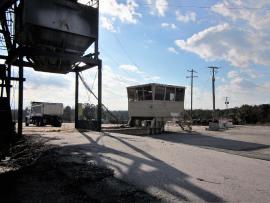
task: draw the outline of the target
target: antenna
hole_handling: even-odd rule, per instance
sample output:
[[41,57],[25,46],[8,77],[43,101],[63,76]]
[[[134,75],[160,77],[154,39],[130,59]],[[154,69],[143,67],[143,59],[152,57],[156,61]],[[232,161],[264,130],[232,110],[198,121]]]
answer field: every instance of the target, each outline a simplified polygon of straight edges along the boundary
[[193,69],[189,70],[186,70],[192,74],[190,76],[186,76],[186,78],[191,78],[191,106],[190,115],[192,121],[192,117],[193,103],[193,79],[199,76],[194,76],[194,73],[198,73]]

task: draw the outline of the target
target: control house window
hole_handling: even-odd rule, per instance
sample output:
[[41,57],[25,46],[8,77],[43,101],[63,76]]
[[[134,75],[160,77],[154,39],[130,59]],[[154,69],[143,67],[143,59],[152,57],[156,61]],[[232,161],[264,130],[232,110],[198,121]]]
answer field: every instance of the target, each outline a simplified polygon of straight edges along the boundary
[[184,101],[184,97],[185,89],[181,88],[176,88],[176,96],[175,101]]
[[175,101],[175,88],[169,87],[167,87],[166,90],[166,101]]
[[155,89],[155,100],[162,100],[163,101],[164,100],[165,88],[166,87],[160,86],[156,86]]
[[144,100],[152,100],[152,86],[150,85],[148,86],[146,86],[142,89],[144,89]]
[[128,97],[129,101],[134,101],[135,99],[135,89],[134,88],[130,88],[129,90],[128,88]]

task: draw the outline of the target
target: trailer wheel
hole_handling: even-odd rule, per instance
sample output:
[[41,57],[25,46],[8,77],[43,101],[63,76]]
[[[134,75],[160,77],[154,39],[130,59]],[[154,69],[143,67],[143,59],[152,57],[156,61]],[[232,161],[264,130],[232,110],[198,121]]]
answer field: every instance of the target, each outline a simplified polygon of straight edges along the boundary
[[60,119],[55,118],[52,124],[53,127],[61,127],[62,125],[62,123]]
[[40,127],[40,121],[39,118],[36,122],[36,126]]
[[25,118],[25,126],[29,126],[29,123],[27,118]]
[[40,126],[45,126],[44,119],[42,117],[40,120]]
[[62,125],[62,123],[60,122],[55,122],[53,125],[53,127],[61,127]]

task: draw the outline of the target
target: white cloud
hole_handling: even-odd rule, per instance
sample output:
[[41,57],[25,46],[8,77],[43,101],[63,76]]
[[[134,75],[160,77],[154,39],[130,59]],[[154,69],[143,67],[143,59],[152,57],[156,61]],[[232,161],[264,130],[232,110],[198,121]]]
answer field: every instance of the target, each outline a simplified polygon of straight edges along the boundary
[[[255,5],[254,1],[250,0],[242,1],[228,0],[224,0],[223,2],[215,4],[212,8],[213,11],[221,15],[229,18],[235,21],[240,20],[244,20],[242,21],[246,22],[252,27],[259,30],[264,29],[270,25],[270,14],[268,9],[263,9],[265,8],[269,8],[270,4],[269,0],[257,0]],[[260,9],[244,9],[247,8],[255,8],[253,7],[258,8]],[[245,8],[243,9],[230,9],[232,8]]]
[[140,70],[137,66],[128,64],[122,64],[124,65],[120,65],[119,68],[126,71],[130,73],[134,73],[138,74],[139,78],[141,79],[140,81],[141,83],[146,82],[156,81],[160,79],[160,77],[159,76],[151,75],[151,76],[144,72]]
[[234,71],[229,71],[227,75],[229,79],[235,78],[239,76],[238,72]]
[[160,77],[158,76],[144,76],[144,80],[148,82],[155,81],[161,80],[160,79]]
[[127,77],[117,73],[109,66],[105,65],[103,69],[103,98],[104,104],[108,106],[110,110],[126,110],[128,105],[126,87],[139,84],[140,83],[136,80],[132,78]]
[[151,9],[150,13],[154,15],[156,12],[158,16],[163,16],[161,17],[165,16],[165,14],[168,9],[168,0],[147,0],[147,2],[149,5]]
[[267,83],[259,84],[255,83],[254,80],[249,78],[245,76],[239,75],[233,73],[229,78],[229,74],[228,76],[228,82],[222,85],[218,86],[216,90],[217,94],[217,100],[220,101],[220,105],[223,105],[222,102],[227,95],[231,100],[230,105],[232,107],[236,106],[240,106],[244,104],[254,105],[256,104],[269,103],[270,96],[270,87]]
[[[74,106],[74,74],[70,73],[65,75],[41,72],[37,72],[30,68],[26,68],[24,72],[26,80],[24,83],[24,106],[29,106],[31,101],[56,102],[60,102],[66,105]],[[15,97],[15,101],[17,101],[16,99]],[[17,94],[16,95],[17,98]]]
[[161,23],[161,26],[164,28],[176,29],[178,27],[173,23]]
[[[74,107],[74,94],[75,90],[74,86],[75,82],[75,74],[71,73],[64,75],[54,74],[48,73],[36,72],[30,69],[26,69],[25,72],[26,81],[24,84],[24,106],[28,106],[31,101],[59,102],[64,103],[65,107],[67,105]],[[123,110],[127,109],[127,100],[126,87],[138,84],[145,80],[138,81],[131,77],[127,77],[126,75],[122,75],[113,70],[110,66],[104,65],[103,68],[103,102],[109,109],[114,110]],[[94,83],[94,87],[93,91],[97,96],[97,77],[95,81],[94,80],[97,69],[96,68],[83,71],[82,74],[86,82],[91,88]],[[80,81],[79,86],[79,102],[84,103],[90,102],[96,104],[97,102],[95,98],[91,95],[89,98],[89,94]],[[15,92],[15,102],[17,97],[17,92]]]
[[[266,0],[258,0],[255,5],[253,0],[244,1],[238,0],[239,1],[231,0],[224,0],[220,3],[218,3],[211,8],[215,13],[224,17],[222,21],[227,23],[222,23],[205,29],[193,35],[185,40],[176,40],[177,46],[184,50],[197,54],[203,59],[207,61],[220,60],[224,60],[236,67],[242,67],[250,70],[253,66],[260,65],[270,67],[270,14],[266,8],[270,6],[270,2]],[[251,7],[261,8],[263,9],[247,9]],[[230,9],[232,8],[243,8],[241,9]],[[254,73],[253,77],[258,77]]]
[[209,60],[218,60],[222,59],[230,62],[233,66],[238,67],[243,67],[247,68],[253,64],[269,66],[270,64],[270,48],[264,44],[270,44],[270,37],[262,37],[266,40],[264,42],[257,33],[250,33],[232,26],[226,23],[215,26],[206,29],[195,34],[186,40],[176,40],[176,45],[182,49],[199,55],[202,59]]
[[238,71],[234,71],[236,70],[230,71],[227,73],[227,77],[230,79],[232,79],[236,78],[240,76],[252,79],[262,78],[261,77],[265,76],[264,74],[252,69],[241,69]]
[[154,40],[150,39],[146,40],[144,40],[144,46],[145,48],[149,48],[154,44],[156,43]]
[[249,77],[253,79],[260,78],[266,75],[253,69],[245,69],[244,71],[244,75],[245,74]]
[[122,66],[121,64],[119,68],[130,72],[139,73],[140,74],[144,72],[140,71],[138,67],[134,65],[127,64],[123,64]]
[[[104,15],[117,18],[122,22],[123,22],[131,24],[136,24],[138,20],[138,18],[142,17],[142,14],[138,12],[137,11],[137,10],[139,6],[136,2],[135,0],[127,0],[126,3],[118,3],[118,1],[116,0],[101,0],[100,2],[99,0],[100,6],[100,13]],[[90,1],[88,0],[79,0],[80,3],[86,4]]]
[[[216,49],[221,49],[220,46],[221,39],[223,36],[223,32],[229,30],[230,26],[227,24],[223,24],[215,26],[214,26],[204,30],[196,34],[195,34],[186,40],[176,40],[175,42],[177,46],[184,50],[198,54],[201,58],[209,60],[218,58],[222,58],[222,54],[220,52],[223,50],[218,50]],[[219,53],[216,52],[219,51]]]
[[167,0],[156,0],[156,4],[155,5],[159,15],[162,16],[164,16],[166,11],[168,8],[168,4]]
[[107,15],[109,16],[118,18],[121,22],[123,22],[131,24],[136,24],[138,20],[138,18],[142,17],[142,14],[138,12],[137,11],[137,10],[139,6],[134,0],[127,0],[126,3],[119,3],[115,0],[102,0],[104,1],[100,1],[100,10],[101,14]]
[[[226,108],[225,102],[225,98],[228,97],[230,102],[229,107],[238,107],[244,104],[257,105],[265,103],[269,103],[270,99],[270,83],[266,82],[262,84],[255,83],[252,79],[244,77],[240,75],[237,76],[233,74],[233,78],[227,78],[225,83],[219,83],[219,80],[217,80],[216,87],[216,108],[222,109]],[[197,86],[195,80],[195,84],[193,90],[193,109],[212,109],[212,101],[211,82],[209,81],[207,90],[201,87]],[[190,86],[187,86],[185,97],[185,108],[188,109],[190,108]]]
[[115,19],[110,20],[110,19],[103,16],[101,16],[101,26],[107,30],[112,32],[116,32],[116,31],[113,24],[115,20]]
[[181,13],[178,9],[176,12],[176,18],[178,21],[186,23],[191,22],[195,22],[196,20],[196,13],[194,12],[188,12],[185,14],[181,14]]
[[178,54],[178,53],[174,47],[169,47],[167,50],[172,53],[177,54]]
[[[135,77],[129,77],[125,75],[122,75],[113,70],[110,66],[105,65],[103,71],[103,96],[105,105],[107,104],[110,109],[124,110],[127,109],[127,96],[126,87],[145,83],[155,81],[160,79],[160,77],[156,76],[149,76],[142,72],[135,66],[127,64],[125,64],[118,67],[120,68],[127,71],[129,73],[134,73],[138,74],[137,80],[133,78]],[[111,102],[106,102],[106,101],[110,101]]]

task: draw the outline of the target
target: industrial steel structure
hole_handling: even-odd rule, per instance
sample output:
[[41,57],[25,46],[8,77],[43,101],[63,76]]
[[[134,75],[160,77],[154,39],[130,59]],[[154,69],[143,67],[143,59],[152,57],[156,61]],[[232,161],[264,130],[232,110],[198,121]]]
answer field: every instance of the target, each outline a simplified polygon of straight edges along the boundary
[[[0,53],[1,62],[0,67],[1,94],[0,101],[0,119],[5,121],[7,127],[0,128],[1,133],[10,134],[12,127],[10,104],[11,81],[18,81],[18,134],[22,134],[23,112],[23,92],[24,72],[24,67],[31,67],[38,71],[63,74],[71,72],[75,72],[76,77],[75,84],[75,126],[77,127],[78,116],[79,72],[94,67],[98,67],[98,117],[99,131],[101,128],[101,111],[102,61],[98,58],[99,52],[98,44],[99,0],[92,0],[86,5],[78,3],[76,0],[1,0],[0,5],[0,39],[2,51]],[[18,67],[18,77],[12,77],[11,72],[11,67]],[[88,51],[90,46],[93,46],[93,51]]]

